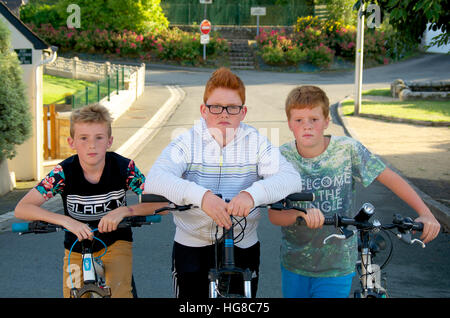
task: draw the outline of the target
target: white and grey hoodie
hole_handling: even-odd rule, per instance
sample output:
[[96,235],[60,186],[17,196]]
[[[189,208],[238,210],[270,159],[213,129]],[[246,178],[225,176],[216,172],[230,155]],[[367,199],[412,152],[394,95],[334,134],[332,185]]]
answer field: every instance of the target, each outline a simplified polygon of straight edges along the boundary
[[[299,174],[293,167],[280,153],[278,147],[274,147],[265,136],[261,135],[254,127],[241,123],[232,141],[222,148],[212,136],[207,128],[203,118],[188,131],[182,134],[170,143],[159,156],[147,175],[144,192],[161,195],[177,205],[192,204],[197,207],[201,206],[203,195],[209,190],[216,194],[221,194],[223,199],[231,199],[244,190],[252,195],[255,206],[277,202],[292,193],[301,191],[301,179]],[[173,216],[176,227],[175,241],[186,246],[199,247],[213,244],[215,240],[216,225],[212,219],[199,208],[193,208],[187,211],[174,212]],[[256,229],[261,212],[257,209],[248,216],[243,239],[235,244],[240,247],[246,248],[255,244],[258,240]],[[235,236],[241,232],[241,228],[237,225],[234,229]],[[221,237],[221,228],[217,236]]]

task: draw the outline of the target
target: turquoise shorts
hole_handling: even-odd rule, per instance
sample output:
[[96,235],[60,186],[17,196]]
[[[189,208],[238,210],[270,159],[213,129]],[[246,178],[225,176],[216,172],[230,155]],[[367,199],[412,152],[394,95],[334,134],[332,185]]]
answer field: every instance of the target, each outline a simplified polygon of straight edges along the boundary
[[354,272],[345,276],[333,277],[310,277],[297,274],[287,270],[281,265],[282,283],[282,287],[283,297],[288,298],[348,298],[350,293]]

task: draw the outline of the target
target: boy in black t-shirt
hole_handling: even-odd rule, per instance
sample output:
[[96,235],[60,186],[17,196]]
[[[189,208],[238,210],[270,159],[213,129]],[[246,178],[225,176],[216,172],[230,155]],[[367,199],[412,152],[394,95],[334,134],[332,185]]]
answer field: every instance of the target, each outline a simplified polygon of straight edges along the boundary
[[[99,228],[95,235],[107,245],[107,252],[102,258],[105,268],[106,283],[111,289],[111,297],[132,297],[131,287],[132,273],[132,229],[117,229],[117,226],[123,218],[128,216],[153,214],[156,209],[166,204],[145,203],[127,207],[126,191],[131,190],[137,194],[141,194],[144,188],[145,178],[132,161],[113,152],[107,152],[113,141],[111,133],[111,116],[106,108],[97,104],[87,106],[73,111],[70,120],[70,136],[67,143],[78,153],[59,163],[39,184],[25,195],[16,206],[15,217],[26,220],[39,220],[60,225],[67,229],[64,242],[65,250],[63,282],[63,297],[69,297],[71,286],[81,287],[81,251],[80,244],[75,245],[70,256],[71,265],[68,269],[68,259],[69,251],[75,241],[88,239],[92,241],[94,258],[104,253],[104,245],[93,238],[92,229]],[[40,206],[47,200],[60,193],[64,204],[64,215],[45,210]]]

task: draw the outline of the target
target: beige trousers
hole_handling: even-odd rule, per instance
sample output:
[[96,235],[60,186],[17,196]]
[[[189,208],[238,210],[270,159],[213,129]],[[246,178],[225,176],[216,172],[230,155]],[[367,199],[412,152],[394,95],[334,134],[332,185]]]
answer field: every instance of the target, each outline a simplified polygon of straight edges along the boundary
[[[132,277],[132,242],[120,240],[107,247],[107,252],[104,256],[100,257],[104,264],[106,285],[111,288],[111,297],[116,298],[133,298],[131,285]],[[82,272],[82,255],[79,253],[72,252],[70,258],[71,265],[68,269],[68,260],[69,250],[65,249],[63,273],[63,294],[64,298],[70,298],[70,291],[72,287],[71,279],[72,277],[73,287],[81,288],[83,283]],[[104,249],[103,249],[93,254],[94,258],[104,254]]]

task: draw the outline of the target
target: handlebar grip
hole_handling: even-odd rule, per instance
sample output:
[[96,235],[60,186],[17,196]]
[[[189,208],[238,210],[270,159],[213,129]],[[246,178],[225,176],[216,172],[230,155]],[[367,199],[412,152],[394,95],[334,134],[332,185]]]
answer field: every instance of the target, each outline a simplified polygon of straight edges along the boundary
[[29,222],[24,222],[22,223],[13,223],[12,226],[12,232],[28,232],[29,230]]
[[159,223],[160,223],[162,218],[161,215],[155,214],[157,215],[152,215],[146,216],[146,222]]
[[412,230],[423,231],[424,225],[423,223],[418,222],[414,222],[414,224],[412,228]]
[[140,198],[140,202],[142,203],[147,202],[171,202],[163,196],[152,194],[142,194]]
[[301,192],[303,193],[293,193],[286,197],[290,200],[293,201],[314,201],[315,197],[314,198],[314,193],[305,193]]
[[335,225],[336,223],[336,219],[333,215],[333,217],[325,217],[324,221],[324,225]]

